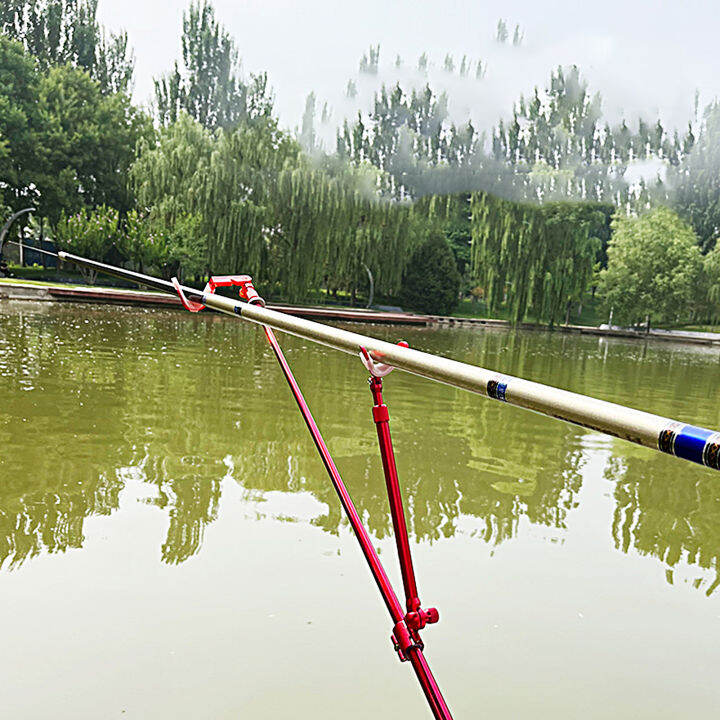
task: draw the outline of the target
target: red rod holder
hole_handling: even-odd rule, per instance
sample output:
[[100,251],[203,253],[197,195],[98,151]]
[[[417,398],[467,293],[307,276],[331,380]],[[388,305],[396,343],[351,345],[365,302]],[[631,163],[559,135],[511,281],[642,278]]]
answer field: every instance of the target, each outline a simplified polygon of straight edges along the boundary
[[[226,287],[235,286],[239,288],[239,293],[240,297],[250,303],[265,306],[265,302],[258,294],[253,285],[251,276],[247,275],[230,275],[226,276],[211,276],[208,281],[203,291],[203,296],[207,294],[214,293],[218,287]],[[205,308],[204,304],[187,299],[177,278],[173,277],[171,281],[184,307],[191,312],[195,313],[200,311]]]
[[[427,625],[438,622],[439,614],[436,608],[422,609],[419,597],[412,558],[403,502],[389,425],[389,412],[382,396],[383,382],[381,378],[393,370],[391,366],[375,364],[364,347],[360,349],[363,362],[370,372],[369,384],[374,403],[372,413],[377,432],[380,451],[391,513],[406,601],[407,612],[405,616],[405,622],[414,642],[422,646],[419,631]],[[408,343],[400,342],[401,346],[407,347]]]

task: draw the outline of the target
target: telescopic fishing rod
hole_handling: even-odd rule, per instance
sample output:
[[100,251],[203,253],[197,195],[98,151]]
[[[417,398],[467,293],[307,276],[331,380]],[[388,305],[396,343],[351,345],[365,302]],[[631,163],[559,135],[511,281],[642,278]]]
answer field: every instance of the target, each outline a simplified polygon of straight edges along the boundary
[[[707,429],[617,404],[401,346],[313,321],[299,318],[255,304],[238,301],[214,293],[179,286],[187,298],[223,313],[238,316],[245,320],[304,338],[357,356],[364,346],[373,360],[424,377],[613,436],[720,471],[720,432]],[[177,292],[172,282],[87,259],[61,251],[57,256],[66,261],[172,294]]]

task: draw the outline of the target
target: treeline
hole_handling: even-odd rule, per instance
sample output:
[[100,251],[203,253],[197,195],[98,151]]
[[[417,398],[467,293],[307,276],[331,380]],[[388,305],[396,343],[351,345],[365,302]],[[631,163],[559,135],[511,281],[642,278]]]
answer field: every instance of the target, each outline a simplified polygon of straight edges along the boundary
[[[355,120],[346,120],[336,136],[337,154],[356,163],[370,162],[388,173],[387,183],[381,190],[394,198],[481,190],[519,201],[584,200],[638,207],[673,192],[674,180],[689,170],[687,163],[701,129],[690,123],[683,133],[666,129],[659,118],[649,122],[639,119],[633,128],[625,119],[614,125],[603,118],[601,94],[592,92],[576,66],[553,70],[546,88],[535,87],[530,97],[520,96],[508,119],[499,121],[489,132],[479,132],[470,119],[464,122],[451,121],[448,95],[432,88],[424,79],[421,86],[381,85],[368,112],[360,112]],[[627,170],[637,161],[657,161],[659,167],[676,169],[666,183],[658,176],[633,180]]]
[[[0,56],[0,157],[2,202],[11,209],[34,205],[59,245],[99,257],[112,257],[141,269],[199,278],[211,272],[251,272],[265,292],[296,301],[317,288],[354,293],[371,278],[378,293],[397,294],[405,261],[424,233],[409,203],[388,203],[376,194],[379,171],[373,167],[355,167],[336,158],[311,159],[290,134],[279,129],[265,75],[241,77],[236,44],[216,19],[211,5],[192,3],[183,20],[182,61],[156,82],[155,120],[130,103],[131,61],[121,36],[107,36],[95,19],[96,3],[89,0],[48,0],[44,2],[19,2],[3,9]],[[115,67],[112,84],[102,81],[102,68]]]
[[[590,91],[578,68],[556,69],[546,86],[517,101],[510,117],[483,134],[470,123],[451,123],[447,97],[426,83],[418,87],[380,86],[372,108],[338,130],[335,153],[321,151],[313,124],[317,100],[312,93],[298,137],[279,127],[266,74],[242,75],[236,45],[207,2],[192,3],[184,16],[180,58],[168,73],[156,79],[153,110],[138,109],[130,100],[134,60],[125,34],[112,35],[96,21],[96,0],[15,0],[0,9],[0,201],[8,210],[36,206],[36,230],[79,252],[169,276],[200,280],[210,273],[250,272],[268,296],[296,300],[321,293],[378,294],[424,311],[452,312],[462,294],[482,299],[490,312],[505,311],[517,322],[528,317],[553,324],[567,320],[571,310],[597,291],[618,320],[665,322],[712,318],[719,313],[713,249],[720,229],[720,107],[713,103],[682,132],[665,129],[659,120],[612,125],[603,119],[601,96]],[[668,280],[656,287],[679,287],[671,307],[646,291],[624,292],[640,276],[628,258],[638,258]],[[632,180],[628,171],[636,161],[650,161],[663,169],[656,178]],[[682,266],[698,269],[678,280],[677,237],[697,248]],[[381,49],[374,45],[360,62],[362,74],[377,75]],[[678,214],[655,223],[654,207],[670,206]],[[498,23],[496,41],[510,43],[508,26]],[[481,82],[488,67],[480,64],[472,83]],[[460,77],[470,74],[470,59],[460,62]],[[430,293],[427,274],[442,275]],[[455,73],[455,61],[447,56],[443,70]],[[660,233],[659,245],[648,242],[646,232]],[[421,74],[428,69],[427,53],[417,63]],[[523,31],[516,29],[513,44],[522,44]]]

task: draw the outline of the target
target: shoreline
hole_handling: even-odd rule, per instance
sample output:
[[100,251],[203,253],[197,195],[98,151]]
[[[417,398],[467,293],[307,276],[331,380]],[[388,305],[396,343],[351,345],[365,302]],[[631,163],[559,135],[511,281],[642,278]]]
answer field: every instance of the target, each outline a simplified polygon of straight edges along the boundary
[[[158,306],[181,309],[180,299],[164,293],[140,290],[87,286],[67,286],[36,282],[5,282],[0,278],[0,300],[47,302],[78,302],[104,304],[147,306]],[[418,325],[444,327],[513,328],[509,321],[498,319],[424,315],[406,312],[391,312],[370,310],[358,308],[339,308],[319,306],[307,306],[269,303],[269,308],[299,317],[350,322],[363,322],[402,325]],[[558,325],[551,329],[546,326],[533,323],[519,323],[516,327],[523,330],[539,331],[656,341],[720,347],[720,333],[709,333],[651,329],[649,333],[627,329],[614,329],[580,325]]]

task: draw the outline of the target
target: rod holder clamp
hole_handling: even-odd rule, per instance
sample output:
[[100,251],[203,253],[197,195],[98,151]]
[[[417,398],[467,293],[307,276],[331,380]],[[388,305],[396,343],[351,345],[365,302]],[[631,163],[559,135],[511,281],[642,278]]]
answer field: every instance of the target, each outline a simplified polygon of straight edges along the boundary
[[239,288],[239,296],[251,304],[256,304],[264,307],[265,303],[264,298],[260,297],[254,287],[251,276],[247,275],[229,275],[227,276],[215,276],[210,278],[205,288],[205,293],[214,293],[217,287],[227,287],[234,286]]
[[[226,276],[211,276],[208,281],[203,291],[203,296],[209,294],[215,294],[217,287],[229,287],[234,286],[239,288],[239,296],[250,304],[255,304],[265,307],[265,300],[258,294],[253,285],[251,276],[247,275],[228,275]],[[184,307],[191,312],[195,313],[205,308],[204,303],[192,301],[187,298],[177,278],[173,277],[171,281]]]
[[412,631],[407,625],[404,619],[394,625],[391,640],[401,662],[405,662],[409,660],[409,651],[414,648],[420,650],[424,650],[424,645],[416,631]]

